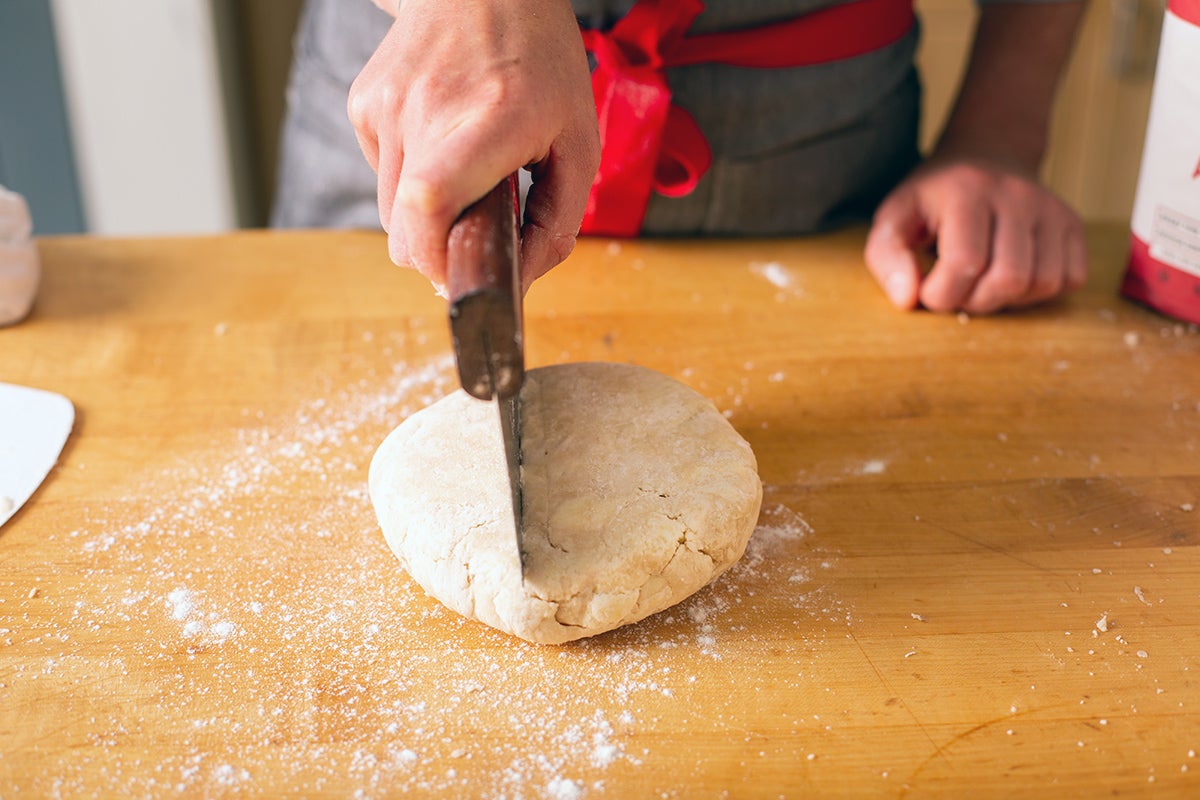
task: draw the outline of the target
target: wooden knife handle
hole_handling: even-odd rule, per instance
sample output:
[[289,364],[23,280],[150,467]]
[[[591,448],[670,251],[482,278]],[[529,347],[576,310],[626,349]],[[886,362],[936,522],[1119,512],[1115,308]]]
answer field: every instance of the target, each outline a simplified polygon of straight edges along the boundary
[[520,295],[519,271],[517,267],[518,227],[517,219],[518,203],[516,176],[511,174],[486,195],[463,211],[450,230],[447,245],[447,290],[451,304],[476,291],[495,291]]
[[465,392],[482,399],[508,398],[518,393],[524,377],[521,280],[518,262],[519,243],[517,178],[515,174],[505,179],[481,199],[466,209],[451,228],[448,239],[447,266],[447,289],[450,301],[449,316],[460,380]]

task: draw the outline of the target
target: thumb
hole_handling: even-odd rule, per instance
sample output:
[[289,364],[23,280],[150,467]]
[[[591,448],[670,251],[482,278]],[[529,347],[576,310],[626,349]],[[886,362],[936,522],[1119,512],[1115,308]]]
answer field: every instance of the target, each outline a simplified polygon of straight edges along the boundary
[[892,303],[900,309],[914,309],[917,305],[922,274],[917,252],[924,244],[927,237],[926,228],[917,204],[915,193],[902,189],[885,199],[876,213],[865,245],[864,256],[867,267]]

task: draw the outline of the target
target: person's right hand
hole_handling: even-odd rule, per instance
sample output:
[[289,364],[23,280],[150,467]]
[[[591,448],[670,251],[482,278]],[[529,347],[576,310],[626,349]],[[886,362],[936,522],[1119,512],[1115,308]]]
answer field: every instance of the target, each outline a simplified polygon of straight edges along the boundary
[[522,227],[521,266],[525,286],[565,259],[574,247],[590,187],[599,162],[600,145],[589,70],[577,23],[567,0],[403,0],[394,25],[350,89],[348,111],[364,154],[377,174],[380,220],[388,234],[389,254],[397,264],[412,264],[440,290],[444,289],[448,230],[461,211],[521,166],[530,168],[533,178]]

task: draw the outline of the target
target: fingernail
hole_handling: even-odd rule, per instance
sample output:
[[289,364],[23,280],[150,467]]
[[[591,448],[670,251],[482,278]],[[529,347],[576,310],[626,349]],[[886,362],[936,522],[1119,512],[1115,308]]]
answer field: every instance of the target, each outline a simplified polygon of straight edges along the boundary
[[885,290],[892,302],[897,305],[906,305],[909,301],[911,293],[911,281],[908,275],[903,272],[894,272],[886,279]]

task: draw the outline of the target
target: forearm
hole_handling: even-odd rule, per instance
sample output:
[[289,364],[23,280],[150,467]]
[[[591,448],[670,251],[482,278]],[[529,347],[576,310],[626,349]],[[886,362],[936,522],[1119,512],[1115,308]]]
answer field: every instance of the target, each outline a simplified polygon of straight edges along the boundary
[[1084,0],[1042,3],[990,3],[983,5],[968,69],[957,99],[935,151],[937,156],[987,158],[1035,175],[1044,153],[1055,92],[1069,55],[1085,5]]

